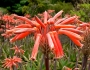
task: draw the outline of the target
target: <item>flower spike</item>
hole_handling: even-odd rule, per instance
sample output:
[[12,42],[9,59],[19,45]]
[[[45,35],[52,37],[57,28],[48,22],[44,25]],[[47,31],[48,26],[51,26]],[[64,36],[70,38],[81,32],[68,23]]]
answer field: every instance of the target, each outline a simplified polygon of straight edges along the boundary
[[[53,17],[52,18],[51,14],[46,11],[45,10],[44,14],[40,14],[41,18],[40,18],[36,16],[35,15],[34,19],[31,20],[27,18],[22,16],[14,15],[14,17],[18,18],[16,19],[20,19],[26,22],[21,22],[24,24],[21,24],[12,29],[10,27],[10,30],[8,29],[5,34],[2,35],[7,36],[9,35],[10,36],[13,34],[16,36],[11,39],[10,40],[11,43],[16,42],[14,41],[20,40],[24,38],[30,34],[32,33],[35,37],[36,41],[35,39],[35,43],[34,46],[32,50],[31,57],[30,59],[33,60],[35,60],[38,52],[39,46],[39,45],[43,47],[42,48],[41,50],[43,51],[43,55],[44,53],[47,58],[49,56],[45,54],[49,54],[49,52],[53,52],[53,55],[54,53],[56,59],[60,58],[64,56],[64,54],[61,43],[58,37],[58,34],[63,34],[67,36],[78,46],[80,46],[80,48],[84,45],[79,42],[83,40],[83,31],[81,31],[85,29],[90,26],[88,25],[90,24],[81,24],[79,23],[84,23],[78,20],[78,16],[72,16],[68,15],[63,18],[62,17],[63,10],[62,10],[60,11]],[[77,22],[78,22],[78,24],[74,24]],[[71,24],[72,22],[72,26]]]

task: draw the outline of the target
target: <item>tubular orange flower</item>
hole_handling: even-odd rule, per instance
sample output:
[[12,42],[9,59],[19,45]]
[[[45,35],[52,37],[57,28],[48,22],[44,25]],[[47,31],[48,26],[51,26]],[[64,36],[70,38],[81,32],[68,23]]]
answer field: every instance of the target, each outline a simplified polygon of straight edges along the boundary
[[55,20],[52,18],[50,18],[47,23],[50,24],[54,24]]
[[39,25],[36,21],[32,21],[32,22],[35,26],[39,28],[40,27],[40,23]]
[[18,34],[14,37],[11,39],[10,40],[11,43],[15,42],[16,40],[20,40],[24,38],[31,33],[29,32],[23,32],[25,33]]
[[48,22],[48,24],[54,24],[55,23],[55,19],[57,19],[60,15],[61,17],[61,15],[63,11],[64,10],[62,10],[58,12],[54,17],[49,19]]
[[82,48],[83,44],[80,43],[80,41],[74,38],[70,37],[70,38],[75,44],[76,45],[81,48]]
[[76,38],[74,39],[82,40],[82,37],[80,35],[70,31],[65,30],[61,30],[61,29],[57,32],[60,34],[64,34],[71,38]]
[[6,30],[6,34],[12,34],[16,31],[21,29],[23,28],[14,28],[10,30]]
[[45,26],[41,20],[36,16],[35,17],[36,21],[44,28],[45,28]]
[[63,10],[59,11],[53,18],[54,20],[58,18],[60,15],[61,17],[61,15],[63,12]]
[[54,37],[58,45],[58,48],[60,52],[61,57],[60,58],[64,56],[64,54],[61,43],[58,37],[58,35],[56,31],[54,31]]
[[88,23],[83,23],[79,25],[81,27],[90,26],[90,24]]
[[60,25],[55,25],[55,28],[76,28],[76,26],[74,25],[62,25],[58,24]]
[[87,29],[87,27],[90,27],[90,23],[83,23],[79,25],[80,26],[76,28],[79,30],[83,30],[83,31]]
[[46,11],[45,10],[44,17],[44,23],[47,24],[47,17],[48,15]]
[[38,49],[42,35],[41,34],[37,34],[36,39],[32,52],[31,56],[31,60],[35,60],[36,58],[36,54],[37,56]]
[[51,33],[51,37],[53,41],[54,45],[54,51],[53,51],[55,55],[55,57],[56,59],[61,58],[60,50],[59,50],[57,41],[56,41],[53,33],[51,31],[50,35]]
[[66,19],[68,18],[62,18],[58,20],[55,22],[55,26],[56,25],[60,23]]
[[84,32],[76,29],[70,28],[60,28],[63,30],[67,30],[78,34],[82,35],[83,33]]
[[16,15],[14,14],[13,16],[17,18],[27,22],[32,26],[34,26],[34,25],[31,21],[31,20],[25,17]]
[[29,28],[33,27],[29,24],[23,24],[16,26],[16,28]]
[[36,27],[32,27],[34,28],[22,28],[24,29],[20,28],[14,28],[10,30],[8,30],[7,29],[6,34],[11,34],[9,33],[16,34],[22,33],[27,31],[30,32],[34,32],[38,30]]
[[47,37],[49,46],[52,51],[54,48],[54,44],[51,37],[50,33],[47,33],[46,35]]
[[77,16],[72,16],[74,17],[67,18],[64,22],[63,20],[60,24],[69,24],[74,22],[77,18]]
[[27,31],[28,32],[33,32],[37,31],[37,28],[35,27],[31,28],[26,28],[20,29],[22,28],[18,29],[16,28],[15,32],[14,30],[13,33],[15,34],[19,34]]

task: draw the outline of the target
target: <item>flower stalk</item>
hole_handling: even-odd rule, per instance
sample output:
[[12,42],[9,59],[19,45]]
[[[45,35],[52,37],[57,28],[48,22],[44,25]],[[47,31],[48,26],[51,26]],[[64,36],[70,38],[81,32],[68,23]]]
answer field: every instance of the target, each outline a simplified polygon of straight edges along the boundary
[[82,63],[82,69],[80,70],[86,70],[88,58],[88,55],[84,54],[83,56]]
[[49,56],[47,52],[45,55],[45,59],[44,57],[45,61],[45,64],[46,70],[49,70]]
[[88,58],[90,54],[90,30],[87,26],[87,30],[86,28],[84,35],[84,40],[82,41],[83,45],[82,50],[83,56],[82,65],[82,69],[80,70],[86,70],[87,68],[87,64]]

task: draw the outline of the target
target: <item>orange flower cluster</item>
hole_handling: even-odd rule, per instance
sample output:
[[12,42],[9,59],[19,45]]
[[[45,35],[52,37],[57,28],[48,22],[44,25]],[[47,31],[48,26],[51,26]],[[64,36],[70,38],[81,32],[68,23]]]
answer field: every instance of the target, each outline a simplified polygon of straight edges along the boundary
[[83,34],[83,31],[79,30],[81,28],[77,28],[76,24],[74,24],[79,22],[80,23],[79,19],[78,21],[78,16],[67,16],[63,18],[62,18],[61,14],[62,16],[63,11],[62,10],[60,11],[52,17],[48,17],[48,13],[49,14],[46,10],[43,15],[43,20],[42,20],[37,16],[33,17],[35,18],[35,20],[31,20],[25,17],[16,15],[13,15],[15,18],[20,19],[28,23],[22,24],[21,24],[10,30],[8,30],[7,29],[6,34],[16,34],[16,36],[11,39],[10,40],[11,43],[16,42],[14,41],[20,40],[24,38],[30,34],[33,33],[35,37],[36,41],[35,39],[35,43],[32,51],[31,58],[31,59],[35,60],[36,58],[37,52],[38,54],[38,49],[40,44],[48,44],[48,48],[52,51],[55,56],[56,60],[58,58],[60,58],[64,56],[64,54],[61,43],[58,37],[58,35],[64,34],[65,35],[69,37],[75,44],[81,48],[83,46],[80,42],[82,39],[81,35]]
[[22,62],[21,58],[19,58],[16,56],[12,57],[14,58],[6,58],[4,61],[3,67],[6,68],[10,68],[10,70],[13,70],[13,66],[18,67],[18,63],[21,63]]
[[15,45],[13,48],[10,49],[14,50],[14,54],[24,54],[25,51],[19,47]]

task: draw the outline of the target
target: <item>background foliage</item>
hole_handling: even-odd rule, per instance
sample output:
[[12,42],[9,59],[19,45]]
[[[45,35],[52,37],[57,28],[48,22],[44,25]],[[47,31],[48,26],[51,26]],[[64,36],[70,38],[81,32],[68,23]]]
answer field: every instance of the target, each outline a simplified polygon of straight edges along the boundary
[[[88,19],[90,15],[89,10],[90,12],[90,5],[88,0],[87,1],[85,0],[1,0],[0,3],[0,7],[2,7],[9,11],[9,13],[15,13],[19,15],[31,14],[30,15],[32,16],[37,14],[40,13],[44,12],[46,10],[50,9],[55,10],[56,13],[61,10],[64,10],[64,13],[69,13],[74,15],[75,14],[80,16],[82,21],[89,21],[89,19]],[[6,10],[2,9],[0,9],[4,11]]]
[[76,9],[70,11],[72,15],[73,13],[75,16],[75,14],[79,16],[82,21],[89,22],[90,20],[90,4],[89,3],[87,4],[78,4]]
[[14,1],[11,0],[7,1],[9,0],[4,0],[0,2],[1,3],[3,4],[0,4],[0,6],[5,8],[11,13],[15,13],[20,15],[29,14],[33,15],[39,13],[46,11],[44,10],[52,9],[56,11],[57,12],[62,9],[66,12],[67,11],[71,10],[73,7],[71,3],[65,3],[64,0],[63,1],[61,0],[56,0],[58,1],[54,0],[23,0],[17,1],[19,0],[12,0]]

